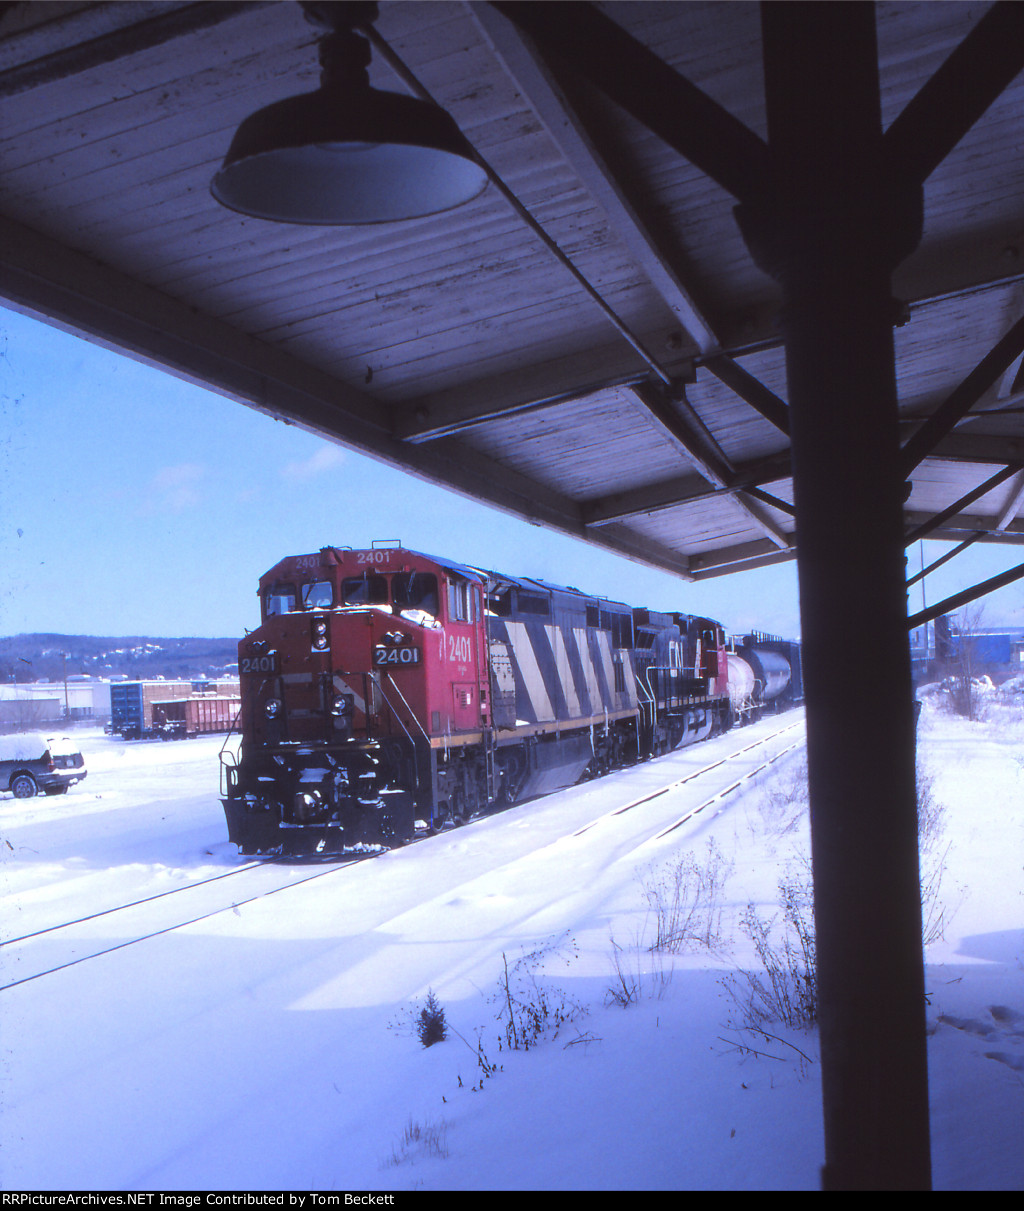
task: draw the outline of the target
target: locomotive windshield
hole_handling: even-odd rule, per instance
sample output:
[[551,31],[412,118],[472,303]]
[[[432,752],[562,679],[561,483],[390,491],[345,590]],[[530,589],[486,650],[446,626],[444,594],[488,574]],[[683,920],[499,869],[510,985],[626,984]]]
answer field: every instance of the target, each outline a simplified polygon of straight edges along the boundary
[[[264,618],[310,610],[332,609],[335,605],[345,606],[390,605],[396,614],[412,613],[436,619],[440,616],[440,595],[437,575],[428,572],[413,571],[396,573],[391,576],[369,573],[342,579],[337,601],[332,582],[328,580],[316,580],[298,584],[277,581],[264,592]],[[472,599],[468,585],[459,584],[450,594],[450,606],[453,618],[472,622]]]
[[388,584],[384,576],[365,574],[358,577],[346,578],[342,581],[341,604],[346,605],[387,604],[389,599]]
[[276,583],[266,591],[264,598],[264,616],[270,617],[303,610],[320,609],[330,609],[333,605],[333,587],[329,581],[315,581],[302,584],[297,590],[295,585],[290,583]]
[[392,598],[395,609],[399,612],[410,610],[421,611],[436,618],[439,613],[439,599],[437,579],[433,573],[410,572],[395,574],[392,579]]
[[436,618],[439,612],[439,596],[437,579],[434,574],[421,572],[401,572],[389,577],[367,573],[358,577],[344,578],[341,588],[341,604],[347,606],[370,605],[391,605],[396,613],[415,611]]
[[330,581],[314,581],[301,586],[302,604],[304,609],[330,609],[333,604],[333,587]]
[[294,611],[296,607],[296,590],[294,585],[278,583],[272,586],[265,594],[265,615],[269,617]]

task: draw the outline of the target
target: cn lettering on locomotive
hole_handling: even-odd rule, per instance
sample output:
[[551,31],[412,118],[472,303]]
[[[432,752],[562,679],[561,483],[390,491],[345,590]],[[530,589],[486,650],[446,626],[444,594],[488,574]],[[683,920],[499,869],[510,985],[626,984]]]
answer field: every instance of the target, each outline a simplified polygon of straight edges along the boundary
[[[365,846],[394,845],[410,839],[419,827],[434,830],[464,821],[472,815],[565,787],[629,761],[644,759],[711,735],[751,716],[754,689],[740,702],[729,681],[730,654],[719,623],[678,613],[658,613],[588,596],[576,590],[466,567],[394,546],[358,551],[332,547],[282,560],[259,580],[261,625],[240,642],[241,740],[237,756],[225,755],[223,798],[230,839],[245,853],[333,853]],[[780,659],[762,653],[762,665],[777,675]]]

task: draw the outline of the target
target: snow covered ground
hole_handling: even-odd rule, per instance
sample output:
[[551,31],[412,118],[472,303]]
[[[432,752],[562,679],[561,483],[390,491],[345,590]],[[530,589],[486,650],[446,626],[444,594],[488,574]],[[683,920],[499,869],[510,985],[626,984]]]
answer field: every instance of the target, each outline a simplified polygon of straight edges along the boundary
[[[0,1184],[6,1189],[736,1189],[817,1187],[822,1153],[817,1045],[813,1032],[770,1026],[774,1041],[746,1032],[726,983],[754,959],[739,919],[750,903],[764,920],[779,915],[779,877],[799,874],[808,843],[797,750],[663,838],[656,834],[803,733],[797,727],[735,762],[615,816],[610,811],[777,730],[775,719],[338,871],[261,868],[0,949],[0,985],[26,981],[0,992]],[[929,698],[921,722],[921,750],[943,818],[925,866],[940,872],[946,931],[927,949],[935,1185],[963,1189],[1024,1187],[1024,698],[1009,696],[980,724],[952,719]],[[109,909],[245,865],[228,844],[217,792],[217,740],[128,745],[94,732],[82,735],[89,778],[60,799],[0,800],[4,941]],[[643,886],[687,853],[705,874],[716,851],[730,862],[715,947],[651,953],[655,919]],[[512,992],[549,1010],[543,1036],[526,1052],[507,1045],[506,964]],[[413,1027],[430,989],[445,1011],[448,1039],[424,1049]],[[318,873],[322,876],[259,900],[259,884]],[[131,938],[188,919],[196,922],[130,946]],[[637,984],[634,1001],[625,1008],[611,996]]]

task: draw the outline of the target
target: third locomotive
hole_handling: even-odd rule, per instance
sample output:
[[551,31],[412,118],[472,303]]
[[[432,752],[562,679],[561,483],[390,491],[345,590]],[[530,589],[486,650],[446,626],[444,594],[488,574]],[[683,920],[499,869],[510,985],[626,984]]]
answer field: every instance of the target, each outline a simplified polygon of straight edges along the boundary
[[367,844],[396,844],[413,837],[417,821],[434,830],[479,813],[572,785],[584,777],[700,740],[800,691],[796,647],[755,635],[730,653],[721,626],[710,619],[640,609],[541,582],[472,569],[396,547],[353,550],[328,547],[281,561],[260,580],[261,625],[239,643],[241,743],[239,758],[226,764],[224,804],[230,837],[243,853],[333,853]]

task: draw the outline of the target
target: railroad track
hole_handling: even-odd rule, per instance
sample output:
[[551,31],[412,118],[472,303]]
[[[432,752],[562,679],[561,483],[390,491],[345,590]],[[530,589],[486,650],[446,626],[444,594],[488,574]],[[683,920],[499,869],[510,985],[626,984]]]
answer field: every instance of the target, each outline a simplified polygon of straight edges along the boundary
[[[299,885],[321,878],[370,855],[358,854],[319,864],[312,874],[307,866],[293,869],[303,871],[292,878],[261,887],[252,894],[231,897],[226,902],[222,896],[211,906],[193,912],[183,920],[178,912],[171,924],[165,921],[134,936],[126,937],[112,944],[78,953],[78,948],[88,942],[88,927],[106,918],[118,921],[116,929],[120,931],[132,913],[143,916],[148,906],[171,897],[198,898],[193,894],[210,885],[255,871],[262,872],[276,868],[290,869],[286,859],[274,858],[248,863],[217,875],[96,912],[65,922],[40,929],[0,942],[0,963],[5,977],[14,964],[21,969],[17,979],[4,979],[0,986],[0,993],[42,977],[174,931]],[[36,962],[37,970],[24,971],[32,965],[26,944],[51,934],[57,944],[50,949],[62,952],[60,961],[54,962],[52,957]],[[85,936],[76,942],[76,930]]]
[[[282,858],[262,859],[204,879],[5,940],[0,945],[0,960],[3,974],[0,993],[54,973],[178,930],[328,875],[373,855],[357,854],[319,863],[311,873],[308,866],[297,866]],[[697,783],[717,771],[726,769],[801,725],[799,719],[712,762],[604,812],[567,835],[576,839],[693,782]],[[630,849],[667,836],[691,820],[723,802],[732,793],[803,743],[801,738],[780,749],[765,753],[764,759],[666,824],[663,817],[647,837],[632,841]],[[217,897],[213,903],[203,900],[202,889],[252,873],[257,886],[241,896]],[[183,917],[179,911],[171,921],[164,918],[138,928],[156,902],[173,899],[179,907],[183,901],[177,897],[199,900],[198,906]],[[115,922],[120,940],[95,947],[94,925],[106,919]],[[137,924],[125,937],[125,927],[134,913]],[[40,950],[37,944],[45,937],[55,944]],[[284,869],[295,875],[282,881],[276,876]],[[19,968],[17,978],[8,979],[13,967]],[[446,830],[437,836],[451,836]]]
[[[758,748],[763,748],[779,737],[799,727],[802,721],[798,720],[721,758],[632,800],[603,814],[574,832],[572,836],[579,837],[602,824],[648,803],[741,759]],[[669,825],[659,826],[650,839],[659,839],[667,836],[689,821],[717,804],[721,804],[727,797],[789,753],[802,746],[804,740],[800,739],[772,753],[757,765],[723,787],[697,805],[689,809]]]

